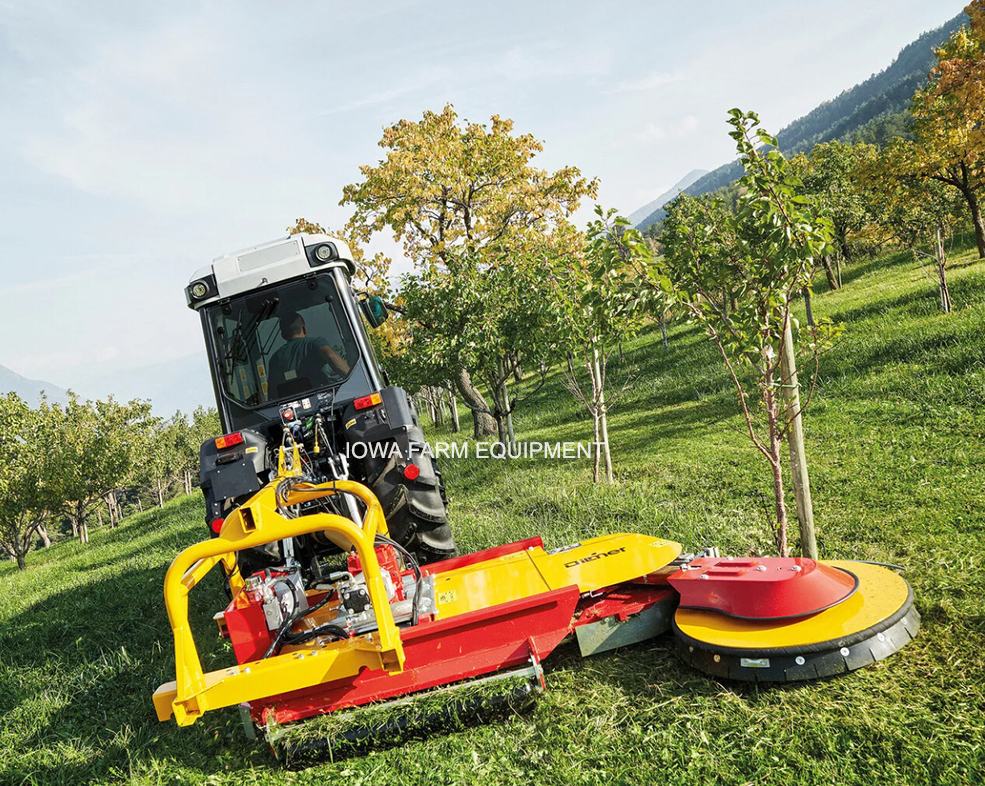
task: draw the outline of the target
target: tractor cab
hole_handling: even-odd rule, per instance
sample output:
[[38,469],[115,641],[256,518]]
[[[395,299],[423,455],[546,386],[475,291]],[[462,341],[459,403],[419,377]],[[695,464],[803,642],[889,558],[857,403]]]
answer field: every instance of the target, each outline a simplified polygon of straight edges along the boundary
[[189,306],[200,313],[220,415],[226,431],[278,423],[282,406],[292,403],[300,412],[317,411],[371,394],[383,388],[383,378],[359,313],[361,307],[349,281],[354,266],[346,245],[322,235],[296,235],[215,259],[212,266],[199,271],[185,291]]

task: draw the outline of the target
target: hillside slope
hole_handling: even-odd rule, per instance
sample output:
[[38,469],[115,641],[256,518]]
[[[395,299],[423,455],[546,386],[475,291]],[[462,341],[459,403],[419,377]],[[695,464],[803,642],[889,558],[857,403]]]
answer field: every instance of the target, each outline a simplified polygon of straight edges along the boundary
[[42,393],[46,395],[49,401],[61,403],[67,403],[68,398],[66,390],[49,382],[25,378],[5,366],[0,365],[0,396],[11,392],[15,393],[28,404],[33,407],[38,406]]
[[[804,418],[822,556],[876,560],[904,565],[925,625],[917,640],[887,660],[844,677],[811,684],[759,688],[707,679],[677,662],[667,637],[583,661],[570,646],[546,661],[548,691],[530,714],[295,773],[278,770],[263,747],[246,740],[235,710],[212,712],[190,728],[156,722],[150,697],[158,683],[173,678],[173,649],[160,589],[168,563],[180,549],[206,536],[198,498],[182,498],[111,529],[94,529],[88,548],[68,541],[29,555],[26,573],[0,563],[0,783],[23,784],[350,784],[485,784],[712,783],[981,784],[985,746],[985,597],[983,509],[985,409],[985,272],[967,238],[951,280],[956,313],[940,314],[935,288],[907,253],[891,255],[846,267],[842,290],[816,293],[815,312],[845,322],[845,335],[821,361],[822,387]],[[675,325],[665,354],[653,329],[625,349],[638,368],[634,386],[610,420],[617,485],[592,486],[589,461],[448,461],[443,466],[459,542],[467,551],[539,534],[551,548],[602,532],[635,531],[675,538],[692,549],[716,543],[728,554],[768,553],[769,472],[743,435],[735,397],[712,345],[689,325]],[[556,378],[517,411],[517,431],[524,440],[590,440],[585,414]],[[207,581],[192,597],[193,628],[207,670],[230,662],[228,644],[217,637],[211,615],[226,602],[218,582]],[[449,433],[431,429],[431,439],[449,439]]]
[[[780,149],[788,155],[810,150],[817,143],[835,140],[849,140],[868,125],[877,126],[881,121],[897,127],[901,124],[894,116],[907,112],[914,92],[926,79],[935,62],[933,50],[949,38],[952,33],[969,19],[963,12],[938,28],[925,33],[903,48],[890,66],[814,109],[806,115],[792,122],[776,134]],[[742,175],[742,166],[737,160],[714,169],[683,190],[689,195],[698,196],[730,184]],[[664,214],[661,206],[638,224],[641,229],[662,221]],[[872,134],[878,139],[878,128],[872,128]]]

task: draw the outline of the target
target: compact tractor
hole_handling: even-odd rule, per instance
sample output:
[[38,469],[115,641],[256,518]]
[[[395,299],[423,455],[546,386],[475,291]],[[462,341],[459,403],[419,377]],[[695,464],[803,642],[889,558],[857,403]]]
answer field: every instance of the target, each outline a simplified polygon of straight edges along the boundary
[[[176,678],[154,692],[157,717],[188,726],[213,709],[240,706],[250,732],[261,729],[277,755],[294,764],[399,736],[412,722],[425,726],[502,707],[524,708],[545,685],[542,661],[570,637],[586,657],[671,632],[682,661],[716,678],[764,683],[807,680],[843,674],[891,655],[915,636],[920,623],[909,585],[888,566],[858,561],[721,557],[714,548],[688,555],[673,541],[637,534],[612,534],[547,551],[538,537],[459,557],[447,520],[442,481],[405,391],[388,384],[363,323],[379,328],[388,316],[382,300],[352,288],[354,266],[346,244],[323,235],[300,234],[222,257],[196,273],[186,291],[189,306],[200,312],[224,434],[207,441],[201,448],[201,482],[210,537],[182,551],[166,574],[164,592],[175,644]],[[221,565],[230,600],[215,616],[219,634],[230,641],[234,663],[204,673],[189,623],[189,594],[210,570]]]

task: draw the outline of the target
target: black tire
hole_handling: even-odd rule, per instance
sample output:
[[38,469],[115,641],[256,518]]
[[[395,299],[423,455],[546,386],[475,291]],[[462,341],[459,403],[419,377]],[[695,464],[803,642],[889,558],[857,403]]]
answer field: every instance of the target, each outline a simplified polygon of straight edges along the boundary
[[371,487],[383,507],[391,537],[413,553],[422,564],[446,559],[458,555],[452,531],[448,522],[445,493],[435,462],[430,457],[422,456],[415,459],[414,464],[420,471],[420,476],[410,481],[392,458],[374,480]]

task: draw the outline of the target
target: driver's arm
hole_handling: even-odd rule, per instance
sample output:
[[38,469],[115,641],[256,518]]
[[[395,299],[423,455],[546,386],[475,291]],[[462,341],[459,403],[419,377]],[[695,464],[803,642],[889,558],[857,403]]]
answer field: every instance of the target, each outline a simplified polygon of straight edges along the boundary
[[337,370],[343,375],[347,375],[350,371],[350,365],[330,346],[324,343],[319,349],[323,357]]

